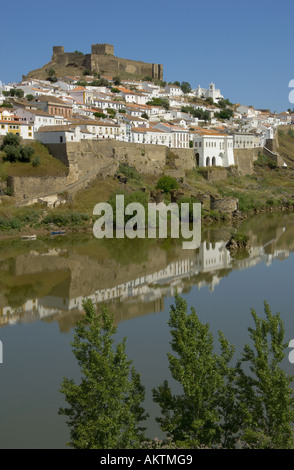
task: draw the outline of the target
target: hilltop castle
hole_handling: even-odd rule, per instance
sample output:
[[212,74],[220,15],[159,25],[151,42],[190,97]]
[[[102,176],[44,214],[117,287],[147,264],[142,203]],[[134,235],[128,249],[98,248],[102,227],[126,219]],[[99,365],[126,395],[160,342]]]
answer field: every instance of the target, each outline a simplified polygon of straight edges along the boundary
[[72,53],[64,52],[64,46],[53,46],[53,55],[51,61],[58,66],[63,67],[83,67],[94,72],[114,76],[125,73],[143,76],[149,76],[155,79],[163,80],[163,66],[159,64],[144,63],[144,62],[120,58],[114,56],[114,46],[109,44],[93,44],[91,47],[91,54],[83,54],[77,51]]

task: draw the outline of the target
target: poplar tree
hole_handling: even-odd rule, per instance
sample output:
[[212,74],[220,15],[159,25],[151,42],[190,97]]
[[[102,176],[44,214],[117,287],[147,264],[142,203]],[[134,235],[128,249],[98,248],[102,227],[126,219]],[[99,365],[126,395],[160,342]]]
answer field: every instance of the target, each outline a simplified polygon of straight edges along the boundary
[[141,384],[140,377],[127,357],[125,350],[125,339],[114,346],[114,335],[117,330],[113,323],[113,318],[106,307],[102,308],[101,314],[96,311],[91,300],[87,300],[82,303],[86,315],[76,324],[74,339],[72,343],[73,351],[81,370],[81,381],[78,385],[72,380],[64,377],[60,390],[69,406],[65,408],[59,408],[59,414],[67,416],[67,423],[70,429],[70,446],[79,449],[112,449],[137,448],[144,437],[145,428],[139,424],[147,418],[141,405],[144,399],[145,391]]
[[292,383],[294,379],[294,375],[289,375],[282,369],[281,364],[285,357],[288,344],[285,340],[285,329],[279,313],[273,314],[267,302],[264,302],[264,308],[265,318],[260,318],[253,308],[251,312],[255,327],[248,329],[253,346],[246,344],[240,360],[237,365],[238,375],[238,393],[239,408],[242,414],[242,439],[250,448],[273,448],[286,449],[293,448],[294,442],[293,426],[294,418],[294,403]]
[[169,366],[173,379],[180,383],[183,392],[177,395],[173,394],[167,380],[157,388],[153,388],[153,399],[161,407],[161,417],[157,418],[161,428],[173,441],[194,447],[203,446],[217,446],[234,447],[237,438],[236,434],[239,428],[239,424],[235,396],[235,368],[229,365],[234,353],[234,347],[229,345],[223,334],[219,332],[219,337],[221,353],[217,355],[214,351],[213,336],[209,329],[209,325],[201,323],[193,307],[188,315],[186,302],[175,291],[175,304],[171,308],[169,323],[172,339],[171,344],[174,354],[168,353]]

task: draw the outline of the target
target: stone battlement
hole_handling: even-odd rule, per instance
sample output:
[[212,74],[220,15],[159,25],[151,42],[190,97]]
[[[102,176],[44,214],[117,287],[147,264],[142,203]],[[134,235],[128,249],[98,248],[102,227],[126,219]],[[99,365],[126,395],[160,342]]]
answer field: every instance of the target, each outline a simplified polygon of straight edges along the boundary
[[155,79],[163,80],[163,68],[162,64],[146,63],[128,59],[119,58],[114,56],[114,46],[110,44],[92,44],[91,49],[91,54],[77,54],[73,52],[65,52],[63,46],[53,46],[53,53],[51,61],[54,64],[61,67],[71,66],[76,67],[83,67],[93,72],[116,76],[124,73],[142,76],[149,76]]

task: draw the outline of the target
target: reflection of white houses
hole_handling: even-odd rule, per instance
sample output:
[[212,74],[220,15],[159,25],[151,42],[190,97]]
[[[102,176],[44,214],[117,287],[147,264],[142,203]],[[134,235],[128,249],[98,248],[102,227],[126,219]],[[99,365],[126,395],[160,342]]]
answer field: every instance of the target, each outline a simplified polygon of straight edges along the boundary
[[[242,259],[233,259],[227,249],[225,241],[212,242],[202,242],[194,257],[172,262],[162,269],[149,274],[128,280],[121,284],[102,289],[98,289],[87,297],[97,304],[118,300],[122,302],[130,303],[139,301],[143,303],[173,295],[175,286],[180,293],[186,284],[196,284],[198,288],[209,287],[211,293],[222,279],[221,270],[226,269],[247,269],[263,262],[269,266],[274,258],[282,260],[289,256],[289,250],[276,250],[270,254],[265,253],[266,246],[273,241],[269,241],[265,246],[252,246],[248,254],[248,258]],[[31,321],[68,311],[83,311],[82,303],[85,296],[80,296],[69,298],[49,295],[38,299],[30,299],[18,308],[7,306],[0,309],[0,325],[12,324],[21,321]],[[201,274],[210,274],[210,276],[201,276]],[[199,277],[194,280],[195,275]]]
[[207,167],[214,166],[229,167],[230,165],[234,165],[233,137],[229,135],[216,131],[208,129],[199,128],[191,133],[197,166]]

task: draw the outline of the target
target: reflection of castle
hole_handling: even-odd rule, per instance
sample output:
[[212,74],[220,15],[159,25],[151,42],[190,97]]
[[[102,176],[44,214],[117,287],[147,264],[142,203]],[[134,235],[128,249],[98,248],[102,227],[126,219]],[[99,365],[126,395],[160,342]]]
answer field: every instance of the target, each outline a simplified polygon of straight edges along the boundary
[[[19,321],[26,322],[56,316],[57,320],[61,314],[82,312],[82,302],[85,297],[92,299],[95,304],[112,303],[111,308],[120,319],[161,310],[163,309],[162,299],[166,296],[172,296],[176,286],[180,293],[188,286],[196,285],[200,288],[208,286],[212,292],[224,275],[223,270],[244,269],[252,267],[261,262],[269,265],[274,258],[283,259],[289,257],[289,250],[274,250],[269,255],[265,251],[265,246],[254,246],[250,250],[246,259],[233,259],[225,246],[227,242],[219,241],[214,243],[202,242],[197,252],[189,253],[189,257],[181,259],[185,254],[182,250],[180,257],[178,252],[174,259],[161,268],[145,274],[141,272],[139,276],[124,280],[130,277],[128,272],[124,273],[124,277],[123,282],[116,283],[113,275],[107,279],[107,285],[94,291],[94,283],[90,293],[83,292],[74,278],[73,271],[48,294],[38,298],[26,300],[22,305],[16,308],[9,306],[0,309],[0,325],[11,324]],[[36,263],[29,268],[31,272],[40,270],[40,258],[46,258],[37,252],[30,252],[30,259],[35,258]],[[63,262],[62,267],[65,272],[66,261],[70,258],[60,257],[54,252],[49,258],[49,264],[53,264],[53,254],[55,260]],[[79,258],[77,276],[79,280],[84,278],[82,263],[88,263],[87,259]],[[103,275],[104,264],[95,262],[96,271]],[[16,262],[16,269],[22,273],[23,265]],[[98,278],[97,285],[102,284]],[[141,270],[137,267],[137,272]]]

